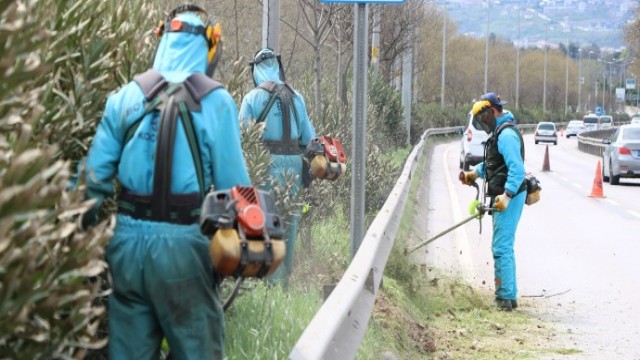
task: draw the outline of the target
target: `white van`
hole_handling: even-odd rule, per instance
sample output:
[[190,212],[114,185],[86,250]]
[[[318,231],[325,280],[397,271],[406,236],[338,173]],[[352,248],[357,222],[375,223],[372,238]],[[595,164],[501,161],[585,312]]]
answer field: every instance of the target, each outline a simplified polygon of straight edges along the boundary
[[608,129],[612,127],[613,121],[612,116],[607,115],[603,115],[599,117],[599,129]]
[[584,131],[588,132],[589,131],[593,131],[598,130],[599,126],[599,118],[597,115],[593,114],[588,114],[583,117],[583,119]]

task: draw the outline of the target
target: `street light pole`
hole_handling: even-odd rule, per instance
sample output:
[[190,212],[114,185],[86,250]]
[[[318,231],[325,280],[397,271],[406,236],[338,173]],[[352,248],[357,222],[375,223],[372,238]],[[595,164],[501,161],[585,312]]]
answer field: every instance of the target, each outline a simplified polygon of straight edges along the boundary
[[545,45],[544,58],[544,64],[543,95],[543,113],[546,113],[546,93],[547,73],[547,47],[548,49],[547,42],[547,26],[545,26],[545,40],[544,47]]
[[577,107],[576,112],[580,112],[582,108],[581,107],[581,91],[582,81],[581,64],[582,54],[582,50],[581,48],[578,50],[579,54],[579,66],[578,89],[578,103]]
[[489,0],[487,3],[487,19],[486,30],[485,51],[485,63],[484,84],[484,93],[487,93],[488,89],[488,60],[489,38],[489,27],[490,11],[490,7],[491,3]]
[[445,89],[446,67],[446,43],[447,21],[447,14],[446,10],[447,4],[446,0],[445,0],[444,4],[443,15],[443,29],[442,52],[442,63],[441,86],[441,109],[443,109],[445,105]]
[[568,100],[569,72],[569,61],[568,50],[565,56],[566,71],[565,72],[565,108],[564,115],[566,116],[568,112]]
[[517,50],[517,54],[516,75],[516,92],[515,107],[517,111],[519,108],[519,97],[520,75],[520,20],[521,10],[522,9],[518,8],[517,34],[517,42],[516,46]]

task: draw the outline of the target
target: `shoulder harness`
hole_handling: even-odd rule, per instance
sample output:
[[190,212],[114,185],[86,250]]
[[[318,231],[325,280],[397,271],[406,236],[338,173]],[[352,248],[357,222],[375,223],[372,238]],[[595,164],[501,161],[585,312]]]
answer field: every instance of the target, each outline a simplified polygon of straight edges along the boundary
[[[153,193],[148,196],[135,194],[123,188],[121,195],[118,210],[135,218],[184,224],[197,223],[201,203],[205,193],[204,174],[200,150],[191,113],[201,111],[200,102],[206,95],[223,85],[200,73],[194,73],[181,83],[170,83],[158,72],[152,69],[134,77],[134,81],[140,86],[147,102],[143,114],[131,124],[125,133],[124,144],[128,143],[133,137],[146,115],[155,111],[159,112],[160,119],[156,142],[156,151],[154,167]],[[182,122],[189,145],[194,164],[199,186],[199,192],[188,194],[171,194],[171,185],[176,129],[178,118]]]
[[[498,138],[502,131],[508,128],[512,129],[517,135],[520,140],[520,151],[523,162],[525,158],[525,152],[524,141],[520,133],[515,127],[515,122],[509,121],[499,125],[486,143],[484,148],[485,168],[487,172],[487,178],[485,182],[486,189],[486,193],[491,196],[498,195],[504,192],[504,187],[507,175],[506,170],[506,165],[503,157],[498,154],[497,144]],[[526,190],[526,180],[523,182],[514,196],[517,195]],[[499,158],[498,160],[495,157],[497,153]]]
[[298,119],[296,109],[293,103],[294,91],[288,83],[278,84],[272,81],[266,81],[257,87],[270,93],[271,95],[265,107],[257,118],[256,122],[261,122],[265,121],[268,114],[277,99],[280,101],[282,114],[282,140],[266,140],[264,141],[269,149],[271,154],[288,155],[294,155],[301,154],[302,150],[297,141],[291,138],[291,109],[293,109],[294,120]]

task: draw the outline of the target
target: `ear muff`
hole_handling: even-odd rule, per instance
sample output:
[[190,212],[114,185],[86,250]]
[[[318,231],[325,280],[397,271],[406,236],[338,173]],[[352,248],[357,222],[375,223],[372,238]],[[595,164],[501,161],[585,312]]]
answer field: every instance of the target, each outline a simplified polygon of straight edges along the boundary
[[208,62],[207,67],[206,74],[211,77],[220,58],[221,58],[222,48],[222,32],[221,25],[217,23],[212,26],[209,23],[206,28],[206,37],[209,45],[208,56]]

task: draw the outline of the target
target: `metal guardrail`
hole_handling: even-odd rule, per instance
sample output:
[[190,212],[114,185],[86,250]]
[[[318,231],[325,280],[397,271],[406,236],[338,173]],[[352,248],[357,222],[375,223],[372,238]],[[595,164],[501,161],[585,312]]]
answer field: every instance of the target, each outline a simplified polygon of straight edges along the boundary
[[416,166],[422,154],[426,140],[429,136],[462,133],[464,127],[458,126],[449,128],[429,129],[423,134],[420,141],[413,149],[406,161],[402,173],[384,204],[368,229],[358,251],[341,279],[304,331],[289,355],[290,360],[354,359],[366,331],[386,264],[398,230]]
[[615,132],[616,128],[612,128],[610,129],[600,130],[585,132],[582,133],[577,136],[578,140],[578,149],[583,152],[593,155],[597,156],[601,156],[603,151],[607,145],[603,144],[602,141],[603,139],[608,138]]

